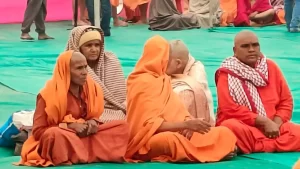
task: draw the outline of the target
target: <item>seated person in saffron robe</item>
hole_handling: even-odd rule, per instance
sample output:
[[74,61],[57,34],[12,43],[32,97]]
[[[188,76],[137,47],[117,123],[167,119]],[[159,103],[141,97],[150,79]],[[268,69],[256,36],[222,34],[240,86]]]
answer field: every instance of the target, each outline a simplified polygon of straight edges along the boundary
[[131,10],[136,10],[137,8],[140,12],[140,17],[138,21],[135,23],[140,24],[146,24],[148,23],[147,19],[148,3],[152,0],[123,0],[124,5]]
[[130,126],[130,137],[129,146],[126,153],[126,157],[127,161],[149,161],[172,162],[216,162],[221,160],[226,157],[232,158],[235,153],[235,149],[236,139],[233,133],[227,127],[212,127],[202,119],[193,118],[187,111],[177,94],[173,93],[170,77],[165,73],[168,65],[170,51],[170,46],[168,41],[159,36],[154,36],[147,41],[145,45],[143,54],[133,71],[129,76],[127,80],[127,120]]
[[91,77],[100,85],[103,91],[104,95],[104,111],[100,118],[100,122],[108,122],[114,120],[121,120],[125,119],[126,113],[126,87],[125,78],[120,62],[114,53],[105,51],[104,46],[104,34],[102,30],[98,28],[91,26],[78,26],[71,31],[67,45],[65,50],[72,50],[79,51],[86,57],[88,64],[88,72]]
[[186,45],[182,41],[178,40],[173,40],[169,42],[171,50],[169,64],[165,74],[171,76],[173,91],[178,94],[180,98],[184,104],[186,108],[191,115],[196,118],[202,118],[212,126],[215,126],[215,121],[213,103],[212,95],[210,90],[208,86],[208,83],[204,66],[200,61],[196,61],[190,54],[189,56],[189,51]]
[[226,27],[227,26],[233,26],[235,17],[237,16],[237,0],[220,0],[220,6],[222,13],[220,21],[220,26]]
[[247,31],[242,31],[236,35],[234,46],[234,56],[226,59],[216,73],[216,80],[218,99],[217,126],[225,126],[232,130],[238,139],[237,144],[242,153],[263,152],[277,152],[300,151],[300,125],[290,122],[293,109],[293,99],[287,83],[280,69],[275,62],[267,58],[261,54],[259,42],[257,37],[253,32]]
[[237,0],[237,14],[234,20],[234,26],[261,26],[273,24],[274,22],[278,22],[278,19],[272,6],[269,0]]
[[58,58],[52,79],[48,81],[37,97],[36,110],[35,110],[32,134],[24,144],[21,155],[21,161],[18,165],[37,166],[53,166],[100,162],[124,162],[124,157],[127,147],[129,136],[129,125],[124,121],[115,121],[103,124],[97,121],[104,109],[104,105],[103,92],[99,85],[95,83],[87,73],[87,62],[84,56],[78,52],[68,51],[61,54]]

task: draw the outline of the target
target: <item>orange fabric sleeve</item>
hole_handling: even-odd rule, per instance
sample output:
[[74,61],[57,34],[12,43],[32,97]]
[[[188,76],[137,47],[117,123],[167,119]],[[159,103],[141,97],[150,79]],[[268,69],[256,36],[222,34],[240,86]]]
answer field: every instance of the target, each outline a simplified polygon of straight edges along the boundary
[[110,0],[110,2],[113,7],[117,7],[119,4],[119,0]]
[[246,106],[242,106],[235,103],[230,95],[229,91],[228,82],[228,75],[225,73],[220,73],[218,79],[217,87],[218,101],[218,113],[222,114],[225,120],[226,119],[235,118],[251,126],[255,126],[255,120],[257,117],[259,115],[249,110]]
[[292,115],[293,107],[293,100],[291,92],[285,79],[279,67],[273,62],[273,66],[271,63],[270,67],[272,65],[277,73],[276,72],[277,76],[278,82],[275,83],[278,84],[278,94],[280,98],[280,102],[279,103],[276,107],[276,113],[275,115],[280,117],[284,123],[285,122],[290,121]]
[[33,125],[32,134],[35,140],[39,140],[44,132],[50,127],[53,127],[48,125],[47,116],[46,112],[45,111],[46,104],[43,98],[39,95],[37,97],[35,113],[34,112]]

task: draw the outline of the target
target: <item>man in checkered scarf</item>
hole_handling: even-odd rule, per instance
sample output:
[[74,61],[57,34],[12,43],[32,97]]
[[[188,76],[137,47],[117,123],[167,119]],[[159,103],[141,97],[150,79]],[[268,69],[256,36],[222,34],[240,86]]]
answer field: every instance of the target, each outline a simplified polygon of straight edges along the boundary
[[223,61],[220,68],[217,70],[215,78],[217,87],[218,100],[217,121],[217,125],[225,126],[232,130],[238,138],[237,145],[242,153],[263,152],[271,152],[300,151],[300,125],[290,122],[293,110],[293,99],[287,83],[280,69],[274,61],[266,58],[260,51],[260,45],[257,37],[253,32],[247,31],[242,31],[235,36],[233,50],[235,55],[228,58]]

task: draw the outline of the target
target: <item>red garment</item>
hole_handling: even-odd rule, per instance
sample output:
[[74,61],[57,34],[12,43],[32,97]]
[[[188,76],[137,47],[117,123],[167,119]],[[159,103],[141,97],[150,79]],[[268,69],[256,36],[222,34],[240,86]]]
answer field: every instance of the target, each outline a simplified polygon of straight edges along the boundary
[[234,20],[234,25],[237,26],[250,26],[250,22],[249,15],[254,12],[258,12],[259,13],[272,9],[272,5],[270,4],[269,0],[256,0],[254,4],[251,7],[251,3],[250,0],[237,0],[237,15]]
[[269,74],[268,81],[268,85],[264,87],[257,87],[257,91],[260,96],[268,118],[272,119],[276,116],[280,116],[284,123],[280,129],[280,137],[273,139],[267,138],[260,129],[255,127],[255,120],[258,114],[250,111],[248,107],[240,105],[234,102],[229,92],[228,77],[228,73],[223,71],[216,74],[216,78],[218,99],[217,126],[225,126],[232,130],[238,138],[237,145],[244,153],[258,152],[291,151],[300,151],[300,125],[294,124],[290,122],[293,109],[293,99],[291,93],[284,77],[278,66],[271,60],[267,59],[268,70]]

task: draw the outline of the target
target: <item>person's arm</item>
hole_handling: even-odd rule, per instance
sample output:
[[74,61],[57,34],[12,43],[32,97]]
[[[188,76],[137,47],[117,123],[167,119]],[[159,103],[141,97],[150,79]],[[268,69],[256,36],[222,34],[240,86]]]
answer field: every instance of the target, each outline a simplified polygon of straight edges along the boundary
[[278,66],[274,64],[274,66],[276,66],[277,71],[276,75],[278,79],[278,83],[277,89],[279,93],[280,100],[278,105],[276,107],[276,113],[274,118],[274,122],[280,125],[283,123],[291,120],[293,108],[293,100],[291,92],[285,79],[281,71]]
[[34,112],[33,125],[32,134],[35,139],[36,140],[40,140],[42,134],[49,128],[53,126],[49,126],[47,119],[47,115],[45,111],[46,105],[45,100],[40,96],[42,95],[38,95],[37,97],[35,113]]
[[[223,119],[225,116],[225,119],[229,119],[233,118],[241,121],[248,125],[252,126],[256,126],[256,119],[258,118],[258,114],[253,112],[248,109],[248,107],[239,105],[235,103],[229,92],[228,81],[228,75],[225,73],[220,73],[218,79],[217,85],[218,105],[218,111],[219,115],[223,116]],[[264,120],[258,119],[258,123],[263,122],[264,122]]]
[[157,129],[156,133],[165,132],[169,131],[170,132],[176,132],[181,131],[187,129],[186,123],[184,122],[163,122],[159,128]]

